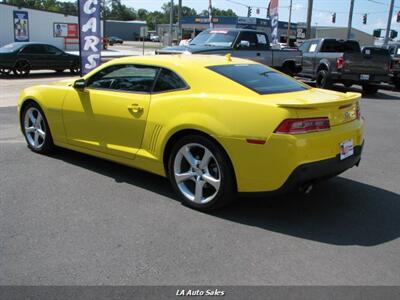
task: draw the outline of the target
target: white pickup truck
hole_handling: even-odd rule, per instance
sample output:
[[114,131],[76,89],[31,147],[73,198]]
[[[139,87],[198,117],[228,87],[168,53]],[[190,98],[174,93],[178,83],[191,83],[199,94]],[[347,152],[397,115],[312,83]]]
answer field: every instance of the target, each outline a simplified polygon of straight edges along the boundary
[[195,54],[215,54],[224,55],[228,53],[235,57],[246,58],[272,67],[291,75],[298,73],[301,69],[301,52],[296,49],[271,49],[268,37],[266,32],[247,29],[233,28],[225,29],[221,28],[205,30],[196,37],[186,46],[174,46],[156,50],[156,54],[171,54],[187,52]]

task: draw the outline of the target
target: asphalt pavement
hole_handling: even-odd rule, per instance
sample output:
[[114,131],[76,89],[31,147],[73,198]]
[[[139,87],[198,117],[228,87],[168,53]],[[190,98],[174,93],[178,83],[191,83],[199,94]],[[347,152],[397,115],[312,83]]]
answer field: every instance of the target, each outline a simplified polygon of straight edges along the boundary
[[[203,285],[400,285],[400,92],[382,91],[373,97],[363,98],[361,102],[362,112],[366,119],[366,145],[360,167],[351,169],[340,176],[316,186],[309,196],[294,195],[269,198],[242,198],[220,212],[209,214],[201,213],[182,206],[176,199],[166,179],[148,173],[70,151],[61,149],[48,156],[35,154],[28,150],[18,127],[15,103],[19,88],[35,82],[0,79],[2,106],[0,116],[0,285]],[[37,81],[49,79],[40,77]]]

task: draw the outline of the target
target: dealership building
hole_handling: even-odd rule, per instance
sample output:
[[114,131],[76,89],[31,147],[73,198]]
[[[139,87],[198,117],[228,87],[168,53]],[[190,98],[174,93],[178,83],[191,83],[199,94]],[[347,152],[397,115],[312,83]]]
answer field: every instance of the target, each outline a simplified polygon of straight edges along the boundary
[[[26,41],[33,42],[38,42],[51,44],[65,50],[77,50],[79,46],[78,41],[78,17],[74,15],[69,15],[36,9],[25,8],[7,4],[0,3],[0,47],[13,42],[22,42]],[[140,34],[140,27],[146,27],[146,21],[118,21],[108,20],[106,23],[106,34],[109,36],[116,35],[125,40],[136,40]],[[101,22],[101,32],[103,32],[103,22]]]

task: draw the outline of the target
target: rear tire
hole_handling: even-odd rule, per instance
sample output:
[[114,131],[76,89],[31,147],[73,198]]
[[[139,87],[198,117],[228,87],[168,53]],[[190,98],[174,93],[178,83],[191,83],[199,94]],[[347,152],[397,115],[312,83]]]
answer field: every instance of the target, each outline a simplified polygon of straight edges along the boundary
[[333,83],[329,76],[329,75],[328,71],[323,69],[323,70],[318,71],[316,79],[316,85],[318,88],[329,89],[332,87]]
[[173,146],[169,156],[168,165],[168,173],[171,184],[174,190],[179,196],[183,204],[200,211],[211,211],[225,206],[235,199],[236,195],[236,186],[234,172],[229,159],[224,150],[212,140],[202,135],[192,134],[181,138]]
[[0,74],[7,75],[9,75],[10,74],[12,70],[7,68],[0,68]]
[[373,85],[369,84],[365,84],[364,86],[363,84],[363,93],[367,95],[371,95],[376,94],[379,88],[378,87],[378,86]]
[[34,102],[30,102],[24,106],[21,115],[21,127],[27,143],[28,147],[34,152],[43,154],[48,153],[53,150],[54,146],[53,141],[48,123],[46,118],[42,110],[38,104]]
[[80,73],[80,69],[79,62],[74,62],[71,67],[70,70],[71,73],[75,75],[78,75]]
[[285,63],[284,64],[282,68],[282,72],[292,77],[295,75],[296,71],[295,64],[293,63],[287,63],[289,62]]

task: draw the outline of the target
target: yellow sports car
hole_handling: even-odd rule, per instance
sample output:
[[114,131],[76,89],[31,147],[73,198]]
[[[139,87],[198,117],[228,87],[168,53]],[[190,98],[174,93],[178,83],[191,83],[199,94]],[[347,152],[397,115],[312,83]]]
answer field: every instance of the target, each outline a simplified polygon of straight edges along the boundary
[[308,190],[318,180],[336,175],[359,163],[363,144],[364,121],[360,116],[359,103],[360,95],[356,93],[342,93],[312,88],[266,66],[250,61],[228,56],[177,55],[120,58],[106,63],[80,79],[66,80],[52,84],[30,87],[21,92],[18,106],[21,128],[29,148],[35,152],[44,153],[52,149],[54,145],[67,148],[145,170],[169,178],[174,189],[186,205],[199,210],[211,210],[229,203],[237,193],[279,192],[297,189]]

